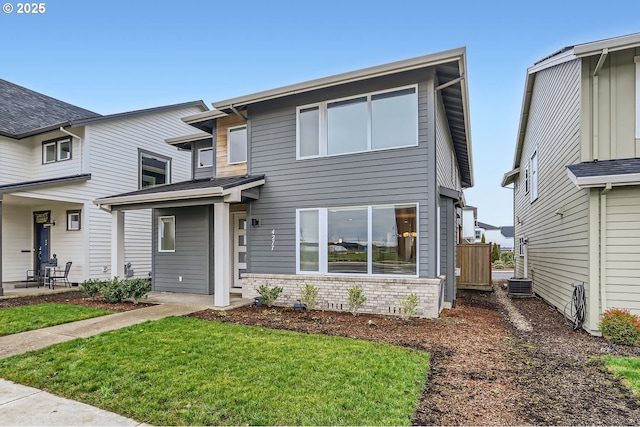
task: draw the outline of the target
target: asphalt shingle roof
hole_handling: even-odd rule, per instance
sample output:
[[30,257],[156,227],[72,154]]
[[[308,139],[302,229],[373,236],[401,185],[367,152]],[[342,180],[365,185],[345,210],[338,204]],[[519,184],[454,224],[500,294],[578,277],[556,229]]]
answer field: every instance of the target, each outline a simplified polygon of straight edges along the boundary
[[577,178],[617,175],[640,174],[640,158],[630,158],[628,159],[620,159],[586,162],[566,166]]
[[0,78],[0,134],[14,138],[23,138],[37,133],[41,130],[45,130],[76,120],[99,117],[100,114],[72,105],[20,86]]

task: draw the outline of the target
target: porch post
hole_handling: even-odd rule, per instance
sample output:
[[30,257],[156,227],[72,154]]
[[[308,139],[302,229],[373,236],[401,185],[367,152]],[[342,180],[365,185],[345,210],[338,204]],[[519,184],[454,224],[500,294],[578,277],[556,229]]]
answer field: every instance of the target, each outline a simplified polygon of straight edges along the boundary
[[124,278],[124,212],[119,210],[115,210],[111,212],[112,218],[112,225],[111,230],[112,234],[111,239],[111,276],[117,276],[120,278]]
[[214,306],[219,307],[229,306],[230,301],[231,262],[230,261],[230,216],[228,203],[220,202],[214,204],[214,270]]
[[2,287],[3,278],[2,263],[3,265],[2,246],[2,194],[0,194],[0,296],[4,295],[3,285]]

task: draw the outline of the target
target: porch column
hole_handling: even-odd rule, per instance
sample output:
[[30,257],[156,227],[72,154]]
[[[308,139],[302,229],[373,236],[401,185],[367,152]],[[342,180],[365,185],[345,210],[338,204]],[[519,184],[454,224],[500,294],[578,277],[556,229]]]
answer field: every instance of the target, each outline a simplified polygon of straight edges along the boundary
[[214,217],[213,221],[214,233],[214,306],[219,307],[229,306],[230,300],[231,267],[230,256],[230,224],[229,203],[219,202],[221,203],[214,203]]
[[124,278],[124,211],[116,210],[111,212],[112,217],[111,238],[111,277],[116,276],[120,278]]
[[2,286],[3,278],[2,266],[3,262],[2,249],[2,200],[2,194],[0,194],[0,296],[4,296],[4,291]]

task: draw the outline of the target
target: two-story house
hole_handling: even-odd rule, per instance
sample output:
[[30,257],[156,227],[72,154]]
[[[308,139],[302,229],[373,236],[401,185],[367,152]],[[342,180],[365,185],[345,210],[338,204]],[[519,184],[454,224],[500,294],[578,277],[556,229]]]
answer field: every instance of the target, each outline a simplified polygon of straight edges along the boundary
[[[153,289],[213,294],[216,307],[228,305],[231,292],[252,298],[260,285],[284,287],[281,303],[292,303],[299,298],[301,285],[317,285],[323,309],[347,309],[348,288],[361,285],[368,300],[362,310],[379,313],[399,313],[399,299],[414,293],[419,297],[419,315],[436,317],[444,305],[455,305],[455,245],[458,239],[462,190],[473,184],[465,52],[462,48],[291,85],[214,103],[215,110],[186,117],[185,121],[202,132],[166,141],[193,154],[192,180],[163,187],[121,194],[94,201],[104,209],[111,209],[113,224],[120,228],[116,241],[127,238],[122,213],[149,207],[154,209]],[[111,262],[117,266],[122,265],[122,254]]]
[[609,308],[624,308],[640,315],[640,293],[637,288],[640,277],[640,178],[640,34],[626,36],[567,47],[541,60],[528,69],[513,168],[503,179],[502,186],[513,185],[516,258],[516,277],[532,278],[535,293],[568,315],[575,310],[572,300],[574,285],[584,285],[586,316],[582,327],[597,334],[600,314]]
[[[77,283],[89,278],[110,278],[114,273],[111,269],[111,218],[109,213],[100,210],[92,203],[95,198],[126,190],[135,190],[189,178],[190,158],[188,154],[174,150],[164,142],[165,137],[182,135],[191,128],[180,119],[186,115],[198,113],[209,109],[200,101],[104,116],[69,104],[0,79],[0,282],[25,281],[28,270],[41,270],[41,265],[56,254],[60,264],[72,262],[68,280]],[[149,233],[151,211],[137,211],[129,216],[124,262],[131,263],[128,273],[146,277],[151,269],[151,237]]]

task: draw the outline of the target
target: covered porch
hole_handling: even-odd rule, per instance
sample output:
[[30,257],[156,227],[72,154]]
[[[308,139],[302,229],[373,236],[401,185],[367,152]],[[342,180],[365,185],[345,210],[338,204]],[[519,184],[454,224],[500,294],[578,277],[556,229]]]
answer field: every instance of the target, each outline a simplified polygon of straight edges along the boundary
[[[246,228],[246,203],[259,198],[259,188],[266,181],[263,175],[252,176],[244,175],[232,177],[193,180],[151,188],[95,200],[94,203],[102,209],[111,213],[112,222],[111,251],[111,270],[114,276],[124,277],[126,266],[124,256],[125,222],[125,211],[151,208],[154,212],[152,230],[148,230],[153,234],[152,277],[153,291],[168,290],[172,292],[196,293],[213,296],[213,307],[228,307],[234,290],[234,281],[243,260],[238,259],[237,241],[240,240],[235,232],[235,212],[239,206],[244,216],[244,223]],[[245,227],[244,242],[246,253],[246,231]]]

